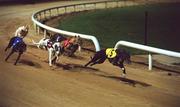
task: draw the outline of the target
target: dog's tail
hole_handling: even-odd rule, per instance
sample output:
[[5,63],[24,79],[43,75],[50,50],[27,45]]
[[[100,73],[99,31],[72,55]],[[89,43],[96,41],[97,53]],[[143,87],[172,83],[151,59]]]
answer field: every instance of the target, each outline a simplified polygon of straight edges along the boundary
[[32,38],[32,43],[38,47],[39,48],[40,47],[40,43],[39,42],[35,42]]
[[35,45],[39,45],[39,43],[34,41],[32,38],[32,43]]

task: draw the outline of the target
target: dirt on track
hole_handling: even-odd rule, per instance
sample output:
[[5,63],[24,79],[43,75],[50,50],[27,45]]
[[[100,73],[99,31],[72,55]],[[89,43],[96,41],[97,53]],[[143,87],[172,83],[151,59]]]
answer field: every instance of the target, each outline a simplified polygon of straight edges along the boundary
[[[94,53],[83,51],[80,53],[76,53],[76,57],[70,58],[65,56],[61,56],[58,65],[55,67],[49,68],[47,61],[47,52],[36,48],[36,47],[31,46],[31,38],[38,40],[40,37],[36,36],[32,26],[31,27],[29,35],[25,40],[28,45],[28,49],[26,53],[24,53],[17,66],[12,65],[17,55],[18,54],[13,55],[8,62],[3,61],[7,53],[3,51],[9,39],[14,33],[17,27],[28,23],[28,24],[32,25],[31,18],[32,13],[38,10],[54,6],[76,3],[79,3],[79,1],[61,2],[45,3],[29,5],[4,6],[0,7],[0,52],[1,50],[0,59],[0,107],[180,107],[180,77],[178,73],[169,73],[159,69],[155,69],[151,72],[147,70],[147,66],[135,63],[126,66],[128,75],[127,78],[120,78],[121,71],[107,62],[100,65],[96,65],[92,67],[84,68],[83,66],[89,59],[89,57]],[[133,57],[133,59],[138,59],[138,57]]]

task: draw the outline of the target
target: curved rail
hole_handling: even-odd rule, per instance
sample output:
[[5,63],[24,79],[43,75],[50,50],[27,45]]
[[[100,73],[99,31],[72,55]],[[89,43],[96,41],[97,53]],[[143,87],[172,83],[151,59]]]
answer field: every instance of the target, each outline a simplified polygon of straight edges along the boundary
[[124,46],[133,48],[149,52],[152,52],[149,54],[149,70],[152,70],[152,54],[151,53],[156,53],[169,56],[176,57],[180,58],[180,53],[178,52],[171,51],[158,48],[148,46],[135,43],[124,41],[118,41],[115,46],[114,48],[116,49],[120,46]]
[[43,28],[44,30],[44,36],[46,36],[47,32],[48,31],[49,31],[65,35],[70,36],[74,36],[78,35],[82,38],[90,40],[92,40],[95,46],[96,51],[98,51],[100,50],[100,46],[98,41],[96,37],[91,35],[88,35],[77,33],[66,31],[54,28],[41,23],[41,21],[43,21],[47,19],[49,19],[53,17],[65,14],[69,14],[70,13],[83,11],[90,10],[101,9],[110,8],[119,7],[135,5],[140,4],[144,4],[142,2],[138,3],[133,0],[127,0],[123,1],[107,1],[95,2],[87,3],[77,4],[62,6],[50,8],[42,10],[41,10],[37,12],[32,15],[32,20],[34,23],[35,28],[39,35],[40,31],[40,28]]
[[58,29],[45,25],[39,22],[32,17],[33,22],[35,22],[35,23],[43,28],[45,28],[49,30],[50,31],[58,33],[65,35],[76,36],[77,35],[81,37],[82,38],[92,40],[95,46],[96,51],[99,51],[100,50],[100,46],[98,41],[96,37],[94,36],[81,34],[72,32],[70,32]]

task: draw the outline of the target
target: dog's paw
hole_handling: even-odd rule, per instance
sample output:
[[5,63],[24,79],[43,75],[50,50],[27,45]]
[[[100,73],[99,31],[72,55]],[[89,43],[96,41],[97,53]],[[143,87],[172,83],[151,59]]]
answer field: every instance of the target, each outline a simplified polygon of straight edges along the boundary
[[121,76],[122,78],[126,78],[126,74],[123,73]]
[[52,64],[49,64],[50,67],[52,67]]

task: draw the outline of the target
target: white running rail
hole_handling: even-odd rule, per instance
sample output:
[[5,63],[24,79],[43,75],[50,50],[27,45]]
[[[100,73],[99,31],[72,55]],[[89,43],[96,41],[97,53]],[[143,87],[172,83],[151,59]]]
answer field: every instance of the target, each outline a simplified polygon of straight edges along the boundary
[[39,22],[33,17],[32,16],[32,21],[37,24],[37,25],[42,27],[43,28],[48,29],[50,31],[58,33],[65,35],[77,36],[77,35],[81,37],[82,38],[90,40],[92,40],[95,46],[96,51],[99,51],[100,50],[100,46],[98,41],[96,37],[94,36],[81,34],[67,31],[62,30],[51,27],[46,25]]
[[180,53],[179,52],[175,52],[167,50],[157,48],[148,46],[135,43],[124,41],[118,41],[115,46],[114,48],[116,49],[120,47],[118,46],[124,46],[133,48],[146,51],[149,52],[150,52],[149,55],[149,70],[152,70],[152,54],[150,53],[156,53],[165,55],[169,56],[176,57],[180,58]]
[[138,2],[138,3],[133,0],[117,1],[111,0],[113,1],[108,0],[107,1],[93,2],[87,3],[77,4],[62,6],[55,7],[49,8],[42,10],[41,10],[37,12],[32,15],[32,20],[34,24],[35,29],[38,33],[39,35],[40,31],[40,28],[44,29],[44,37],[46,37],[47,31],[49,31],[61,34],[68,36],[74,36],[78,35],[82,38],[90,40],[92,40],[95,46],[96,51],[98,51],[100,50],[100,46],[98,41],[96,37],[95,36],[82,34],[66,31],[54,28],[46,25],[42,23],[41,22],[47,19],[49,19],[55,16],[57,16],[71,13],[76,12],[91,10],[104,9],[117,7],[130,6],[141,4],[146,4],[143,2]]
[[[46,25],[40,22],[46,21],[48,19],[62,15],[78,12],[80,12],[90,10],[105,9],[118,7],[131,6],[139,5],[143,5],[147,3],[149,4],[153,3],[157,3],[155,2],[149,2],[152,0],[106,0],[108,1],[91,2],[87,3],[75,4],[70,5],[60,6],[44,9],[34,13],[32,16],[32,20],[34,24],[35,29],[39,35],[42,27],[44,35],[45,38],[48,31],[50,31],[56,33],[63,34],[67,36],[73,36],[78,35],[82,38],[90,40],[92,40],[95,46],[96,51],[98,51],[100,50],[100,46],[98,41],[96,37],[95,36],[82,34],[66,31],[54,28]],[[161,0],[160,2],[162,2]]]

